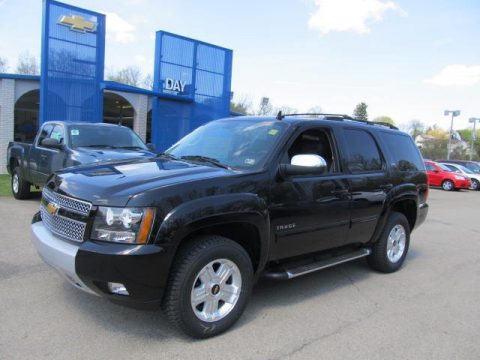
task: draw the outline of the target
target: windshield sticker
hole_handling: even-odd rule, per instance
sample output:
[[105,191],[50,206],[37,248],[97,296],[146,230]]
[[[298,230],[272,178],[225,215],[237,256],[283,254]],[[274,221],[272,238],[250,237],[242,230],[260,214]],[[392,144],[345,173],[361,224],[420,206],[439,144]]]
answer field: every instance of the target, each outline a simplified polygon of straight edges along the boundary
[[255,159],[248,158],[246,159],[245,159],[244,163],[248,165],[254,165],[255,163]]
[[79,134],[79,130],[77,129],[71,129],[70,133],[71,133],[72,136],[78,136]]
[[280,131],[276,129],[272,129],[268,131],[268,134],[273,136],[277,134],[277,133]]

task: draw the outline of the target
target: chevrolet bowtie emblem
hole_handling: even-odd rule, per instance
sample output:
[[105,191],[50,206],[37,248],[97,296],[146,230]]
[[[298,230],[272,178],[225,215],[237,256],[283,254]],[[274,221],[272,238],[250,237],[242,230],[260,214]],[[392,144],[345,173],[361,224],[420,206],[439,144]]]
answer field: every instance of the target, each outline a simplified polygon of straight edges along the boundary
[[83,16],[73,15],[68,16],[66,15],[62,15],[59,21],[59,24],[70,27],[71,30],[79,32],[94,32],[98,23],[92,21],[86,20]]
[[57,204],[53,203],[49,202],[51,203],[48,203],[47,208],[46,208],[49,214],[54,215],[58,213],[59,208]]

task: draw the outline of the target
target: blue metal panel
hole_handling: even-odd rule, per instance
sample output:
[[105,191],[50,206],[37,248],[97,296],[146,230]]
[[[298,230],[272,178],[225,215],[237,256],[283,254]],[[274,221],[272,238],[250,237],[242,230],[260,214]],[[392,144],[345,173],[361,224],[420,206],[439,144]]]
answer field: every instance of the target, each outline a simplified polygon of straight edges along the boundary
[[[152,117],[152,140],[159,150],[164,150],[181,138],[199,126],[214,119],[229,116],[231,85],[232,59],[232,51],[227,49],[203,42],[162,31],[156,33],[155,67],[154,76],[154,92],[160,95],[153,100]],[[186,99],[193,102],[187,104]]]
[[59,120],[97,122],[101,122],[103,117],[103,99],[99,84],[103,81],[104,65],[105,27],[105,15],[73,6],[50,0],[44,0],[42,39],[42,59],[40,115],[41,123],[51,120]]

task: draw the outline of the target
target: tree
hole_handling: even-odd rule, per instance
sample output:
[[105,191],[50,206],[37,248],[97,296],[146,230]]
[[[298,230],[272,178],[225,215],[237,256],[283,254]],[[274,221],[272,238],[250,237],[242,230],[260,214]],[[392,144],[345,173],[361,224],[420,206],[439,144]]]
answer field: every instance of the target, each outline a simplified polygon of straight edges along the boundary
[[391,125],[395,125],[395,124],[394,120],[390,117],[386,116],[378,116],[380,117],[376,117],[373,121],[375,122],[379,122],[386,123]]
[[107,75],[107,80],[114,81],[128,85],[135,86],[137,87],[141,85],[142,79],[142,74],[140,68],[136,66],[128,66],[116,72],[111,70]]
[[7,72],[8,68],[8,63],[6,59],[1,57],[0,58],[0,73],[4,73]]
[[366,105],[363,101],[356,106],[354,110],[353,117],[359,120],[368,120],[368,116],[367,109],[368,105]]
[[288,114],[293,114],[298,113],[298,110],[294,108],[290,107],[286,105],[279,107],[275,107],[273,111],[273,114],[277,114],[281,111],[283,115]]
[[17,67],[16,68],[16,72],[17,74],[28,75],[39,75],[40,73],[40,67],[38,62],[36,58],[27,51],[21,53],[18,59]]
[[436,139],[443,140],[448,140],[449,134],[447,131],[441,128],[436,125],[432,125],[434,126],[429,127],[426,132],[426,135],[430,136]]
[[407,126],[407,130],[411,137],[415,140],[417,136],[422,135],[425,133],[425,124],[419,120],[414,119],[409,122]]
[[317,105],[315,106],[314,106],[308,109],[307,113],[314,114],[319,114],[323,112],[322,107]]
[[230,111],[239,113],[247,115],[248,114],[252,113],[252,103],[248,96],[243,96],[236,100],[232,100],[230,103]]
[[143,79],[141,85],[143,88],[151,90],[153,89],[153,77],[151,73],[148,73]]

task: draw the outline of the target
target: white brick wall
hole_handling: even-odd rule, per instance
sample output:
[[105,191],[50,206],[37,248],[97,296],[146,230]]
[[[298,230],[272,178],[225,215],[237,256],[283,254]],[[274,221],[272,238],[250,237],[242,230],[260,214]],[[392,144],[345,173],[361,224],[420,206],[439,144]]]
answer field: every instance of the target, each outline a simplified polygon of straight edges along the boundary
[[14,114],[15,92],[15,79],[0,79],[0,174],[8,173],[6,167],[7,163],[6,154],[8,142],[13,141],[14,129]]
[[134,117],[134,130],[142,139],[144,142],[146,139],[147,124],[148,102],[148,96],[146,95],[139,94],[136,104],[132,104],[135,110]]

